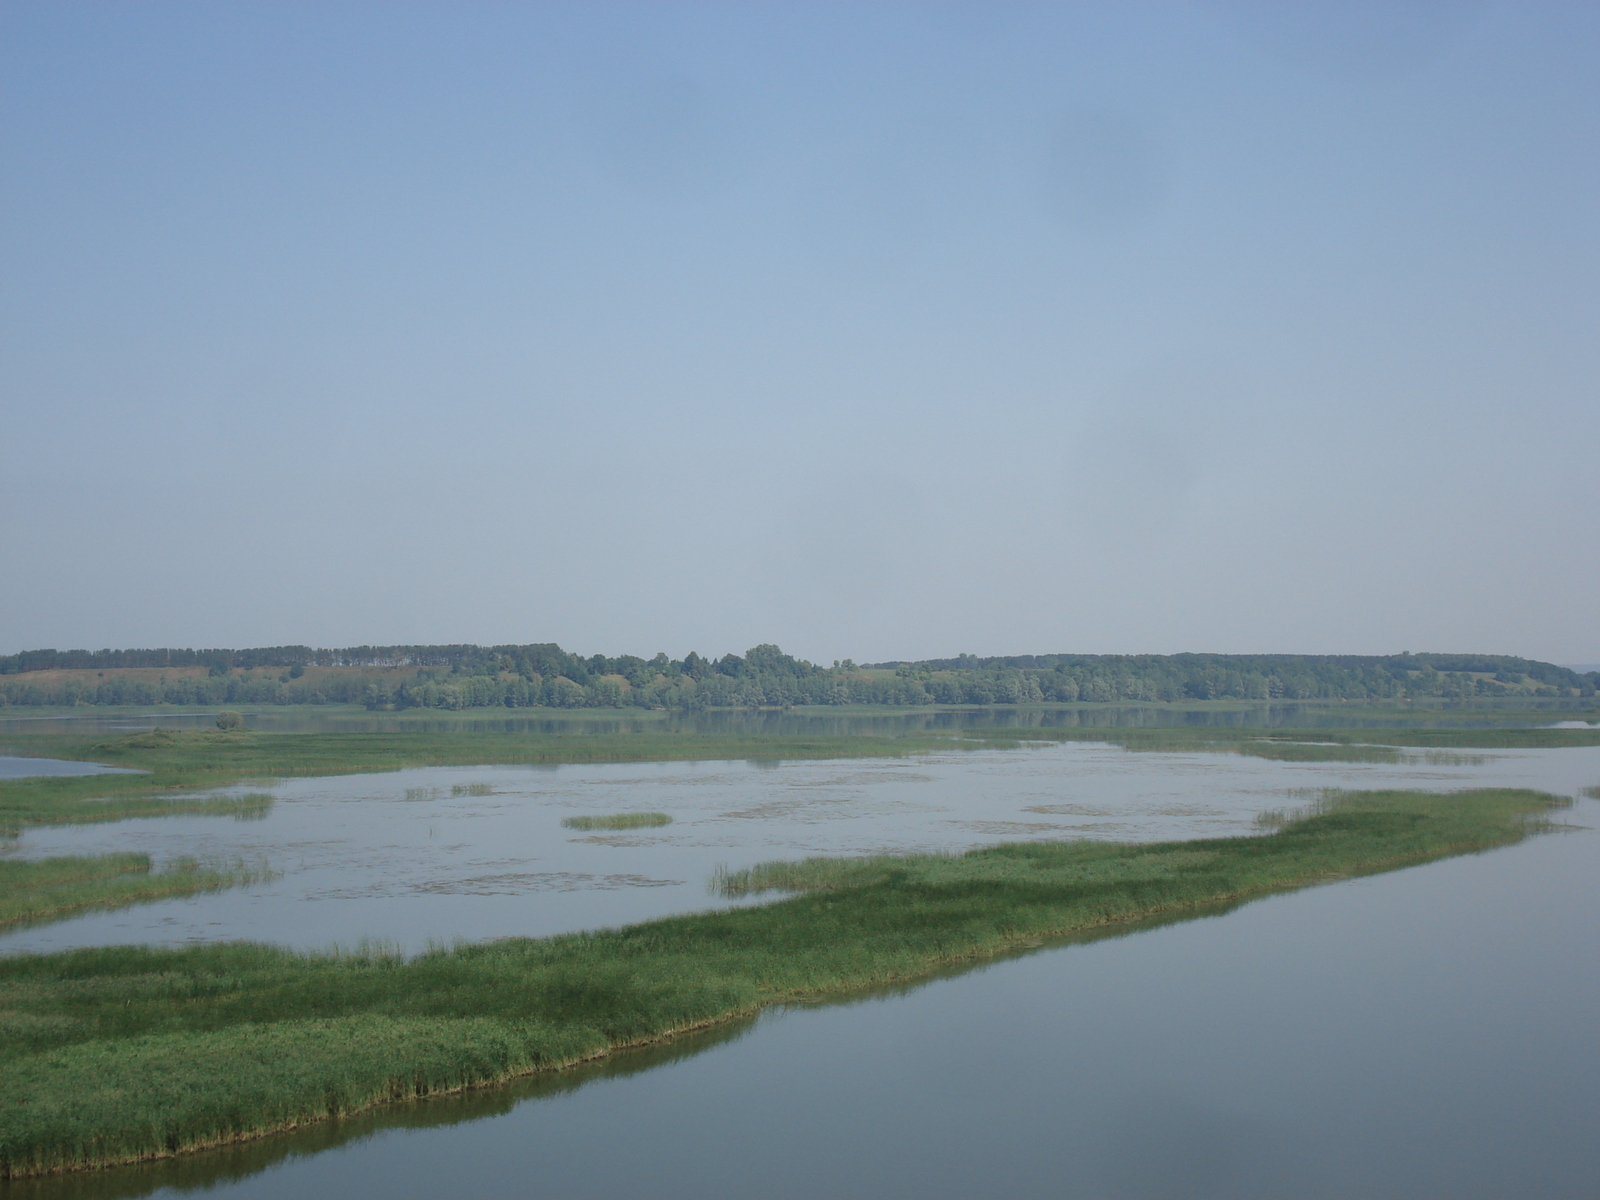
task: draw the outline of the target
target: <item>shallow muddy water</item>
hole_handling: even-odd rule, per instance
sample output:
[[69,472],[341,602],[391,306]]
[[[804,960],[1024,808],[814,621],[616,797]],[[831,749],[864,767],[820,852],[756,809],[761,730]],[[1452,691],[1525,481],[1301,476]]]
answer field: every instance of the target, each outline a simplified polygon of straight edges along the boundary
[[[1465,755],[1414,753],[1402,764],[1284,763],[1225,753],[1132,753],[1107,745],[1068,743],[871,760],[450,767],[284,781],[269,788],[275,803],[258,819],[190,816],[26,829],[10,853],[26,858],[125,851],[148,853],[157,864],[185,857],[268,866],[279,878],[233,891],[173,899],[10,932],[0,939],[0,953],[122,943],[178,944],[241,937],[311,948],[376,941],[415,951],[430,944],[596,928],[727,903],[707,888],[715,869],[809,855],[964,849],[998,841],[1082,837],[1147,841],[1249,833],[1262,810],[1292,808],[1327,788],[1535,786],[1570,794],[1600,778],[1600,747]],[[674,818],[663,828],[580,832],[561,827],[566,816],[657,810]]]

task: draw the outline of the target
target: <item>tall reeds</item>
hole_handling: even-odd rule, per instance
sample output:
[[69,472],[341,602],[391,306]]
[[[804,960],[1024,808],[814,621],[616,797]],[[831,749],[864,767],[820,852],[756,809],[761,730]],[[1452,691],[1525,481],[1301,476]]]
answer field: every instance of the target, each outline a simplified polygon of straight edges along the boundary
[[273,878],[273,873],[264,866],[237,862],[230,865],[208,864],[192,858],[176,859],[157,872],[148,854],[114,853],[96,856],[56,857],[35,861],[0,859],[0,929],[61,919],[91,910],[118,908],[165,898],[220,890]]

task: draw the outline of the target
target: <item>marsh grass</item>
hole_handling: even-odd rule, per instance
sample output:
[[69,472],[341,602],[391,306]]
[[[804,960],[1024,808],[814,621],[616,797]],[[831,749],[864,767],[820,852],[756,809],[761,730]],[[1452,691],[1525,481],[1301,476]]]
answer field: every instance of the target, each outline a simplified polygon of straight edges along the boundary
[[439,788],[425,787],[407,787],[404,792],[404,800],[409,801],[431,801],[439,798],[442,793]]
[[247,792],[240,793],[193,796],[178,794],[159,797],[171,806],[173,811],[189,815],[227,815],[239,820],[259,820],[271,813],[276,797],[270,792]]
[[1097,727],[1020,729],[966,729],[959,732],[962,739],[1000,744],[1028,741],[1080,741],[1109,743],[1134,752],[1226,752],[1287,761],[1342,761],[1399,762],[1401,748],[1441,751],[1574,747],[1600,745],[1600,728],[1579,729],[1525,728],[1465,729],[1388,729],[1366,728],[1253,730],[1234,728],[1156,727],[1134,728]]
[[276,798],[271,793],[248,793],[232,798],[237,802],[228,809],[227,813],[233,820],[242,822],[264,820],[271,812]]
[[[0,837],[31,825],[66,823],[93,823],[150,817],[203,815],[253,819],[266,815],[274,803],[273,795],[261,792],[216,794],[214,789],[238,782],[235,778],[172,772],[141,776],[91,776],[37,777],[0,781]],[[108,787],[102,780],[117,781]]]
[[[796,892],[834,890],[867,886],[886,882],[912,860],[904,855],[875,855],[852,858],[817,856],[797,861],[774,861],[736,870],[720,867],[712,875],[711,888],[714,893],[726,897],[739,897],[771,891]],[[924,869],[938,859],[947,866],[954,858],[949,855],[921,855],[915,860]]]
[[1251,739],[1221,747],[1236,753],[1275,761],[1294,762],[1328,762],[1397,763],[1404,761],[1405,757],[1399,749],[1393,746],[1279,741],[1268,739]]
[[464,784],[452,785],[451,790],[451,796],[486,796],[494,794],[492,785],[485,783]]
[[800,759],[900,756],[960,749],[1006,748],[1039,741],[1107,741],[1131,751],[1206,751],[1239,753],[1290,761],[1393,761],[1399,747],[1449,750],[1600,745],[1600,729],[1239,730],[1235,729],[1074,727],[845,734],[704,733],[662,730],[548,733],[477,732],[255,733],[244,730],[153,730],[122,737],[88,740],[75,735],[7,733],[12,751],[136,768],[148,774],[41,777],[0,781],[0,833],[42,823],[119,820],[130,817],[231,813],[251,806],[246,798],[205,794],[250,779],[388,771],[417,766],[716,760],[773,762]]
[[1039,853],[1041,844],[1032,844],[1024,855],[1011,854],[1007,845],[959,854],[878,855],[852,859],[816,857],[794,862],[764,863],[742,871],[719,871],[712,882],[719,894],[732,897],[772,890],[792,892],[831,891],[893,884],[945,888],[974,885],[1009,887],[1099,886],[1114,883],[1147,883],[1212,864],[1221,852],[1207,848],[1190,848],[1184,843],[1157,845],[1110,843],[1084,840],[1058,844],[1051,853]]
[[1363,796],[1371,794],[1335,787],[1288,789],[1287,795],[1306,801],[1292,809],[1269,809],[1258,814],[1253,822],[1257,828],[1269,831],[1279,830],[1292,823],[1329,814],[1342,808],[1361,804]]
[[914,981],[1044,941],[1205,912],[1276,891],[1508,845],[1528,835],[1526,820],[1572,801],[1523,790],[1479,790],[1442,795],[1411,792],[1344,793],[1268,835],[1148,844],[1089,842],[1010,843],[953,855],[882,856],[755,867],[729,886],[781,886],[798,894],[766,904],[676,917],[592,933],[461,946],[415,956],[305,954],[257,944],[227,943],[188,948],[114,947],[0,959],[0,1174],[23,1175],[169,1155],[401,1100],[557,1067],[784,1004]]
[[115,1175],[11,1180],[0,1188],[7,1200],[124,1200],[157,1194],[173,1197],[195,1197],[257,1175],[288,1160],[300,1160],[361,1142],[389,1131],[435,1129],[507,1114],[525,1101],[563,1096],[602,1079],[621,1079],[693,1057],[746,1036],[757,1020],[753,1015],[583,1063],[558,1071],[536,1072],[508,1080],[502,1086],[426,1094],[410,1100],[391,1101],[277,1136],[229,1143],[207,1153],[170,1156],[123,1167]]
[[657,812],[633,812],[613,814],[569,817],[562,820],[562,825],[567,828],[579,830],[590,830],[594,829],[617,830],[662,826],[672,823],[673,819],[670,815]]
[[1600,800],[1600,786],[1592,786],[1583,788],[1581,794],[1585,797],[1592,799]]
[[96,856],[57,857],[34,861],[0,860],[0,929],[49,922],[92,910],[113,909],[170,897],[218,891],[275,877],[265,866],[248,866],[241,861],[225,867],[191,858],[177,859],[156,872],[148,855],[136,853],[115,853]]
[[7,734],[15,752],[137,768],[147,774],[37,777],[0,781],[0,833],[37,824],[118,820],[132,817],[227,814],[250,808],[252,800],[207,794],[248,779],[392,771],[420,766],[666,761],[886,757],[1005,743],[961,741],[946,733],[777,735],[667,732],[491,733],[476,732],[258,733],[239,731],[157,729],[122,737],[93,740],[61,734]]
[[1454,751],[1426,751],[1418,755],[1407,755],[1406,761],[1415,763],[1419,761],[1430,766],[1466,766],[1475,767],[1485,765],[1493,759],[1494,755],[1465,753]]

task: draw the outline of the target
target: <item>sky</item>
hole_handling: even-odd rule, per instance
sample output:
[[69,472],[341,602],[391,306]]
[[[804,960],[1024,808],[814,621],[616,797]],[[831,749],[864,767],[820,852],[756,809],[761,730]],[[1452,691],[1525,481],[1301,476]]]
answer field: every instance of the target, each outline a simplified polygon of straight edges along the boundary
[[1508,653],[1565,663],[1600,662],[1600,224],[1600,5],[1230,0],[1154,3],[28,3],[0,7],[0,648],[555,642],[584,654],[725,653],[766,641],[818,662],[1051,652]]

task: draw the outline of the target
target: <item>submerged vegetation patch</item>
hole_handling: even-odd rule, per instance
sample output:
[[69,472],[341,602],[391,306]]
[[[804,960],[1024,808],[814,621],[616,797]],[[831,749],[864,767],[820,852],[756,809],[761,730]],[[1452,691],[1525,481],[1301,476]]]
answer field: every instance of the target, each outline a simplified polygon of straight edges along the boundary
[[1496,789],[1437,794],[1398,791],[1339,794],[1267,835],[1146,844],[1059,842],[994,846],[958,855],[910,855],[766,865],[723,877],[729,891],[782,887],[798,894],[766,904],[676,917],[591,933],[460,946],[416,956],[305,954],[258,944],[228,943],[188,948],[115,947],[0,958],[0,1071],[0,1174],[19,1176],[149,1158],[241,1139],[398,1100],[549,1069],[755,1012],[762,1006],[910,981],[1055,937],[1089,934],[1139,922],[1207,912],[1275,891],[1507,845],[1527,836],[1531,819],[1571,801],[1533,791]]
[[658,812],[632,812],[602,815],[573,816],[563,819],[562,826],[579,830],[603,829],[616,830],[662,826],[672,823],[673,819],[670,815]]

